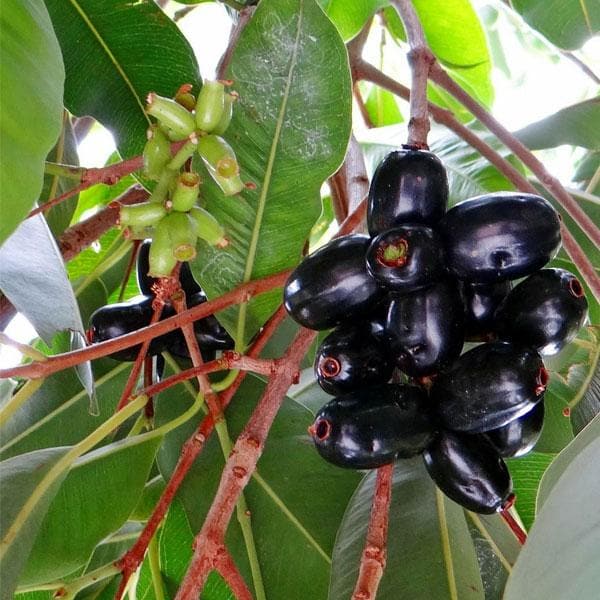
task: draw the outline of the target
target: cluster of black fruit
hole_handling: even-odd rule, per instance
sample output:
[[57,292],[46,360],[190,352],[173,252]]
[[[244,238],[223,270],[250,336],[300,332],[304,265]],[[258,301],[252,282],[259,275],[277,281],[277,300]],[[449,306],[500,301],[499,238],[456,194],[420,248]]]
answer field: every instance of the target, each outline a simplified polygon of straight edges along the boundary
[[[88,337],[91,344],[115,338],[140,329],[149,325],[153,314],[153,287],[157,280],[149,275],[149,257],[151,242],[147,240],[140,245],[137,260],[137,282],[141,294],[125,302],[106,305],[98,309],[91,315]],[[214,360],[217,350],[233,349],[235,343],[213,314],[194,322],[194,332],[204,361]],[[177,357],[190,358],[187,346],[182,331],[178,329],[153,339],[149,347],[148,356],[155,356],[166,350]],[[208,299],[193,276],[188,263],[184,262],[181,266],[180,275],[180,286],[185,293],[188,308],[204,303]],[[135,361],[141,346],[137,345],[116,352],[110,355],[114,359],[122,361]],[[176,310],[168,303],[163,309],[161,320],[173,316]]]
[[[368,197],[368,235],[352,235],[336,239],[305,258],[288,279],[284,292],[285,306],[292,317],[303,326],[317,330],[335,328],[320,345],[315,360],[315,375],[322,389],[336,397],[321,408],[309,430],[320,455],[336,465],[367,470],[422,453],[429,473],[442,491],[467,508],[484,514],[506,507],[513,487],[503,457],[520,456],[531,449],[540,435],[544,413],[543,398],[549,376],[540,355],[555,353],[575,337],[587,316],[587,304],[581,284],[571,273],[560,269],[542,269],[560,247],[560,219],[550,204],[540,196],[516,193],[494,193],[466,200],[447,211],[448,186],[445,168],[434,154],[409,147],[388,154],[375,171]],[[464,341],[484,342],[462,354]],[[513,287],[512,280],[525,278]]]

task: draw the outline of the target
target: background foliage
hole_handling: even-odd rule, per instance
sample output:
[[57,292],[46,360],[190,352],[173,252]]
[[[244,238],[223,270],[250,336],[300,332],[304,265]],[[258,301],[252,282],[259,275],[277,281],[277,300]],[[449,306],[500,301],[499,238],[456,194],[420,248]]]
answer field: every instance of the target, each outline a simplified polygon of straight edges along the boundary
[[[149,90],[171,97],[182,83],[202,84],[194,48],[158,2],[113,0],[5,0],[0,7],[2,90],[0,188],[0,290],[34,324],[42,341],[33,342],[47,354],[66,350],[64,330],[82,331],[90,314],[101,305],[137,294],[134,282],[122,282],[131,245],[113,229],[64,267],[56,242],[67,227],[96,212],[139,180],[127,175],[115,186],[97,185],[36,220],[22,222],[32,207],[65,191],[72,181],[44,176],[44,160],[77,164],[76,147],[86,134],[82,117],[89,116],[112,132],[117,150],[109,162],[140,155],[148,122],[143,103]],[[243,283],[297,265],[307,239],[323,244],[335,228],[329,188],[323,184],[343,162],[351,130],[357,134],[369,174],[385,153],[405,141],[408,106],[375,85],[363,83],[353,91],[364,100],[372,128],[366,129],[357,110],[353,112],[351,71],[345,46],[375,14],[369,43],[377,65],[408,84],[408,75],[396,62],[407,49],[404,27],[386,0],[261,0],[243,31],[226,72],[240,96],[227,137],[237,153],[243,180],[257,185],[235,198],[224,198],[207,176],[203,202],[224,226],[231,244],[224,252],[201,245],[191,268],[211,299]],[[1,380],[0,411],[20,393],[27,399],[2,425],[0,444],[1,530],[16,532],[1,553],[2,599],[45,600],[52,596],[52,582],[70,582],[119,558],[134,542],[176,464],[183,442],[198,423],[193,402],[197,392],[190,383],[159,394],[151,430],[133,431],[135,417],[125,420],[106,437],[94,437],[113,413],[131,365],[104,358],[79,371],[65,370],[41,381]],[[575,341],[548,364],[551,374],[543,435],[533,454],[509,463],[518,499],[517,509],[531,537],[522,551],[499,517],[481,517],[463,510],[435,489],[418,459],[397,463],[394,473],[388,563],[378,598],[409,597],[414,600],[483,599],[512,598],[593,598],[600,586],[600,518],[597,506],[600,410],[600,305],[589,293],[590,321]],[[333,468],[319,459],[304,432],[326,397],[314,381],[308,355],[299,385],[291,388],[268,438],[265,452],[245,494],[253,516],[253,531],[268,598],[348,599],[356,580],[375,476]],[[498,72],[517,85],[519,69],[505,60],[503,36],[508,35],[522,54],[552,63],[575,58],[600,27],[600,3],[581,0],[517,0],[474,4],[467,0],[414,0],[429,45],[449,74],[483,105],[493,110]],[[566,156],[571,193],[596,224],[600,222],[600,107],[596,79],[590,78],[586,95],[550,115],[540,112],[514,134],[545,161]],[[146,558],[137,577],[136,598],[173,598],[191,557],[191,543],[211,503],[224,463],[223,450],[212,437],[170,508],[156,540],[156,564]],[[451,203],[490,191],[513,189],[509,180],[456,135],[434,123],[430,141],[449,173]],[[280,289],[253,299],[245,316],[235,307],[218,316],[243,348],[280,304]],[[441,89],[431,84],[430,100],[447,109],[529,178],[527,168]],[[227,427],[233,439],[240,432],[264,389],[264,380],[250,375],[226,414]],[[248,582],[252,579],[240,528],[234,518],[226,542]],[[264,353],[280,357],[298,328],[287,320]],[[76,594],[80,598],[113,598],[118,578],[110,577]],[[598,271],[600,252],[565,214],[566,224]],[[202,595],[205,600],[232,599],[228,586],[213,573]],[[552,264],[577,271],[563,251]],[[96,394],[98,414],[90,414],[90,394]],[[237,2],[228,2],[231,19],[237,22]],[[170,361],[171,371],[186,367]],[[183,8],[169,4],[168,14]]]

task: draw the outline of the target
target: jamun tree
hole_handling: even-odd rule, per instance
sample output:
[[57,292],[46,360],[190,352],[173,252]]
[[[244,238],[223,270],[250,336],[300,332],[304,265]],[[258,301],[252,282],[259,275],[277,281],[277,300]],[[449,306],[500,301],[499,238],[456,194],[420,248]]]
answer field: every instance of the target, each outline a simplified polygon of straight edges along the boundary
[[[3,331],[18,312],[28,318],[39,336],[26,344],[0,332],[0,342],[23,354],[17,366],[0,365],[0,593],[19,600],[135,598],[296,600],[596,598],[600,584],[599,570],[600,352],[600,102],[592,94],[600,79],[579,51],[600,29],[600,4],[581,0],[516,0],[476,3],[463,0],[222,0],[231,21],[231,34],[213,80],[202,77],[193,49],[178,26],[198,2],[98,0],[4,0],[1,8],[0,321]],[[512,132],[494,116],[494,68],[510,80],[520,76],[504,52],[509,33],[522,54],[557,63],[568,61],[588,80],[589,96]],[[76,147],[101,124],[113,134],[117,149],[103,168],[80,166]],[[571,173],[559,180],[545,164],[559,146]],[[476,305],[485,307],[485,328],[465,330],[465,314]],[[422,161],[437,161],[434,175]]]

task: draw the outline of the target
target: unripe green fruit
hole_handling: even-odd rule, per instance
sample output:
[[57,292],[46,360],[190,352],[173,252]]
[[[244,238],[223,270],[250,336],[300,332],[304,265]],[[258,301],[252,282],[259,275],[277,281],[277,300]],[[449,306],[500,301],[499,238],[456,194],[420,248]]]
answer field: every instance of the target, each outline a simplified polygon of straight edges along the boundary
[[190,210],[189,215],[196,227],[196,231],[198,236],[209,244],[214,246],[225,247],[228,243],[226,238],[224,229],[213,215],[204,209],[199,207],[194,207]]
[[169,140],[165,133],[160,129],[158,125],[152,124],[148,130],[147,134],[148,140],[144,148],[143,154],[144,166],[144,173],[149,179],[158,180],[167,163],[171,160],[171,153]]
[[196,124],[199,129],[206,132],[212,132],[219,123],[223,114],[225,105],[224,101],[225,97],[224,85],[218,81],[206,81],[199,93],[196,105]]
[[157,225],[150,250],[149,259],[150,268],[148,273],[152,277],[165,277],[170,274],[177,261],[189,261],[196,256],[196,245],[197,235],[195,226],[187,213],[173,212],[165,216]]
[[198,152],[202,158],[210,174],[226,196],[233,195],[244,189],[244,185],[239,176],[239,166],[234,151],[224,139],[215,135],[208,135],[201,137],[198,141]]
[[119,216],[119,223],[123,226],[131,226],[137,228],[149,227],[155,225],[166,215],[166,211],[163,205],[155,202],[145,202],[138,204],[121,206]]
[[149,252],[149,268],[148,275],[152,277],[168,277],[177,264],[177,260],[173,255],[171,248],[171,240],[169,232],[169,227],[164,223],[165,219],[158,224],[155,230]]
[[227,130],[232,119],[233,109],[233,105],[237,98],[233,95],[228,93],[224,97],[224,107],[222,115],[217,125],[214,127],[213,132],[214,134],[221,135]]
[[182,140],[188,137],[195,129],[195,123],[193,115],[181,105],[172,99],[163,97],[153,92],[148,94],[146,112],[150,115],[156,118],[161,125],[166,128],[170,138],[176,140]]
[[194,206],[199,193],[200,183],[200,176],[196,173],[185,172],[180,174],[176,181],[171,197],[173,210],[183,212],[187,212]]

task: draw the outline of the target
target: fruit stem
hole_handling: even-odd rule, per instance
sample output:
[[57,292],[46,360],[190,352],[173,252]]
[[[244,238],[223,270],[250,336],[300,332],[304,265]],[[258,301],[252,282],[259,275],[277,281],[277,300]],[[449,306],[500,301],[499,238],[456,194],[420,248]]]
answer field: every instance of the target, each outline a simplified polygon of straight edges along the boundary
[[46,161],[44,169],[45,174],[75,180],[80,182],[86,170],[84,167],[80,167],[62,164]]
[[511,513],[509,507],[500,511],[500,515],[514,534],[518,541],[520,545],[524,545],[527,539],[527,533],[522,529],[520,525]]

